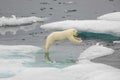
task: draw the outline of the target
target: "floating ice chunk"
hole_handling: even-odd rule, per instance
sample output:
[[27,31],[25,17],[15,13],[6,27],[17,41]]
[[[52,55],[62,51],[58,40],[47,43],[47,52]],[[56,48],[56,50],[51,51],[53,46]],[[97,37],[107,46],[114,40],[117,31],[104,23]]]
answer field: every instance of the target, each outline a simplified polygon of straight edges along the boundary
[[98,42],[98,43],[95,44],[98,46],[102,46],[103,48],[103,45]]
[[113,41],[114,44],[120,44],[120,41]]
[[12,18],[15,19],[16,19],[16,16],[15,15],[11,15]]
[[0,18],[0,26],[4,26],[9,25],[7,26],[16,25],[20,25],[31,24],[37,22],[41,22],[45,21],[45,18],[41,18],[33,16],[29,17],[17,17],[14,15],[13,14],[11,18],[7,17],[4,17],[4,16]]
[[104,20],[111,20],[120,21],[120,12],[113,12],[115,13],[111,13],[105,14],[97,18],[97,19]]
[[99,42],[95,44],[98,46],[101,44]]
[[87,49],[81,53],[80,54],[80,55],[78,59],[79,61],[85,59],[91,60],[96,58],[99,57],[112,54],[114,51],[113,49],[105,47],[104,46],[99,44],[98,42],[96,45],[91,46]]
[[13,34],[17,34],[15,33],[19,30],[28,31],[35,29],[35,27],[39,25],[40,24],[36,23],[34,24],[29,25],[17,26],[7,26],[3,27],[5,26],[0,27],[0,34],[5,35],[7,31],[8,32],[11,32]]
[[63,30],[71,28],[74,28],[80,31],[90,32],[99,33],[104,33],[111,34],[115,35],[120,36],[120,22],[118,21],[113,21],[99,20],[64,20],[66,21],[62,21],[50,23],[42,25],[40,27],[47,30]]
[[39,24],[36,22],[44,22],[44,21],[48,19],[46,18],[41,18],[33,16],[29,17],[16,17],[15,15],[11,15],[11,17],[4,17],[4,16],[0,18],[0,33],[4,35],[6,32],[13,32],[11,33],[16,34],[17,31],[20,30],[28,31],[33,29]]
[[71,4],[74,3],[73,1],[69,1],[65,3]]

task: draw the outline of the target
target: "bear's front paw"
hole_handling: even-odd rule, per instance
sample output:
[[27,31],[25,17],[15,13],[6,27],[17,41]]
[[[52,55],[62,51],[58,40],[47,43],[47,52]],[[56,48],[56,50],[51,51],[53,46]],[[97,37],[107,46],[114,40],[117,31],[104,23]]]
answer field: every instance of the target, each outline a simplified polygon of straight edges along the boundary
[[81,43],[82,42],[81,38],[77,38],[78,42]]
[[81,38],[75,37],[75,39],[79,41],[81,43],[82,42]]

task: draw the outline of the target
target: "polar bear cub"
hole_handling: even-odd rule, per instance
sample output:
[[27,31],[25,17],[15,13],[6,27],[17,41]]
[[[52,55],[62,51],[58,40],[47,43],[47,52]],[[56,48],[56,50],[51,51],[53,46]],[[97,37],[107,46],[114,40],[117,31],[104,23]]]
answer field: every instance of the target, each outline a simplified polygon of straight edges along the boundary
[[74,43],[78,43],[78,44],[82,42],[81,38],[79,38],[77,37],[78,33],[76,29],[66,29],[68,30],[54,32],[49,35],[48,36],[46,40],[45,47],[45,60],[47,61],[51,61],[49,57],[49,49],[52,44],[57,41],[64,40],[68,39],[69,40]]

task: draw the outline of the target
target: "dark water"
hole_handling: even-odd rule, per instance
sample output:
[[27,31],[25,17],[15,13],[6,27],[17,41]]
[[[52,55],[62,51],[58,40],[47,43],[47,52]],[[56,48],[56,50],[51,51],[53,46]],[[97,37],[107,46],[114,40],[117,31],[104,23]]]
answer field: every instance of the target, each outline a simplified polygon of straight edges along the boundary
[[0,16],[9,16],[13,15],[20,16],[31,16],[46,17],[50,18],[48,22],[51,22],[65,20],[73,19],[74,20],[78,19],[83,20],[88,19],[86,20],[91,19],[95,19],[99,16],[107,13],[113,12],[120,11],[120,0],[0,0]]
[[[1,68],[0,69],[5,68],[1,74],[0,72],[0,76],[1,80],[3,78],[15,76],[14,69],[6,72],[6,69],[13,68],[11,67],[16,68],[16,67],[22,71],[20,66],[29,68],[30,67],[54,67],[61,68],[75,64],[77,63],[75,63],[81,52],[82,52],[90,46],[96,44],[99,40],[102,44],[115,50],[114,54],[109,56],[100,58],[93,60],[93,61],[107,64],[115,67],[120,68],[120,54],[119,56],[120,49],[120,45],[118,44],[112,44],[112,41],[116,40],[120,40],[120,37],[115,36],[108,34],[95,33],[87,32],[83,32],[78,35],[83,39],[83,41],[80,45],[76,45],[71,43],[67,41],[63,42],[59,42],[53,45],[50,50],[50,55],[52,59],[56,61],[56,63],[45,63],[44,58],[44,50],[40,51],[37,53],[25,54],[25,55],[20,53],[18,54],[12,53],[14,54],[8,54],[10,53],[0,55],[0,59],[3,59],[3,61],[1,64]],[[50,19],[45,23],[50,22],[65,20],[76,20],[76,19],[80,20],[91,19],[95,19],[99,16],[104,15],[102,14],[113,12],[120,11],[120,0],[0,0],[0,17],[4,16],[9,17],[12,15],[15,15],[20,17],[23,16],[31,16],[46,17]],[[14,35],[9,32],[8,33],[4,35],[0,35],[0,44],[5,45],[33,45],[41,47],[43,50],[44,46],[46,36],[51,32],[46,32],[38,27],[40,26],[40,25],[35,29],[27,32],[20,30]],[[74,3],[69,3],[67,2],[71,1]],[[27,58],[27,61],[23,60]],[[12,59],[16,59],[15,61]],[[5,59],[6,62],[4,62]]]

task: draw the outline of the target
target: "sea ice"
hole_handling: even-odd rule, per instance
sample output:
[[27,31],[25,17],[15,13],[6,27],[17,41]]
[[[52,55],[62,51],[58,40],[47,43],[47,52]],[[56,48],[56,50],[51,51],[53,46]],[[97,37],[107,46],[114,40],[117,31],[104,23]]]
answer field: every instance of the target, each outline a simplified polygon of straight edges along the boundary
[[27,68],[22,64],[25,63],[29,62],[33,62],[35,61],[35,57],[34,59],[33,54],[37,53],[40,49],[41,51],[41,48],[35,46],[29,45],[0,45],[0,79],[1,80],[1,78],[5,78],[9,76],[13,76],[19,73],[25,69]]
[[41,18],[33,16],[29,17],[17,17],[14,15],[11,16],[13,17],[4,17],[4,16],[0,18],[0,26],[4,26],[8,25],[6,26],[18,25],[22,25],[29,24],[37,22],[41,22],[45,21],[45,18]]
[[86,59],[91,60],[96,58],[99,57],[112,54],[113,52],[114,54],[114,50],[110,48],[104,47],[104,46],[99,44],[98,42],[96,45],[91,46],[80,54],[79,59],[78,57],[79,61],[80,61],[84,59]]
[[17,53],[22,53],[20,54],[25,53],[35,53],[39,51],[40,50],[42,49],[36,46],[28,45],[0,45],[0,54],[4,54],[8,53],[6,54]]
[[120,21],[120,12],[113,12],[115,13],[111,13],[105,14],[97,18],[97,19],[104,20],[111,20],[116,21]]
[[[17,34],[15,33],[19,30],[23,30],[26,31],[33,30],[38,24],[39,23],[43,22],[47,19],[45,18],[41,18],[33,16],[29,17],[17,17],[14,15],[10,16],[12,17],[4,17],[4,16],[0,18],[0,33],[4,35],[6,32],[12,32],[13,34]],[[30,24],[32,25],[29,25]]]
[[[104,47],[98,43],[97,44],[92,46],[86,50],[81,54],[80,55],[86,56],[86,58],[82,59],[79,59],[79,63],[76,64],[71,66],[60,69],[58,68],[52,68],[48,67],[40,68],[42,67],[38,68],[29,68],[21,72],[17,75],[14,77],[8,79],[11,80],[120,80],[120,69],[115,68],[108,65],[107,65],[100,63],[95,63],[90,61],[90,59],[85,59],[88,57],[91,57],[89,58],[93,59],[93,57],[90,56],[91,53],[93,53],[92,56],[96,56],[94,58],[101,57],[103,54],[103,56],[106,55],[112,54],[114,50],[110,49],[111,48]],[[97,49],[96,51],[93,49]],[[90,53],[88,52],[89,50],[90,52]],[[96,53],[98,54],[95,54]],[[101,55],[100,54],[101,52]]]
[[82,31],[86,32],[101,33],[114,34],[112,35],[120,36],[120,22],[118,21],[113,21],[99,20],[64,20],[66,21],[61,21],[45,24],[40,26],[40,28],[42,28],[48,30],[63,30],[71,28],[74,28],[80,31],[80,32],[84,32]]

